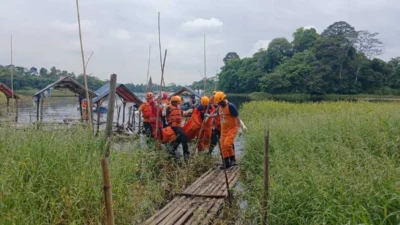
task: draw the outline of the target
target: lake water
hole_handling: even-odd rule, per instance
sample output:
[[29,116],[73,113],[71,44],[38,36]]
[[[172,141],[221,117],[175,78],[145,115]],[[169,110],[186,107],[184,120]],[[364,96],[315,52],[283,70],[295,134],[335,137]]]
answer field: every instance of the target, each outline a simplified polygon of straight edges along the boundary
[[[79,104],[77,97],[51,97],[44,100],[43,117],[43,123],[61,123],[65,120],[71,120],[75,121],[80,119]],[[37,107],[33,99],[25,98],[25,101],[20,101],[18,108],[19,108],[18,123],[23,124],[27,124],[32,123],[36,121],[36,113]],[[228,99],[239,108],[243,102],[251,101],[249,97],[243,96],[233,96]],[[118,110],[116,107],[114,114],[114,122],[116,122],[118,117]],[[145,94],[143,93],[134,93],[144,101]],[[106,114],[101,114],[100,122],[105,122],[106,118]],[[128,121],[128,108],[126,108],[125,117]],[[5,104],[0,104],[0,108],[5,110],[6,106]],[[121,105],[123,103],[117,98],[117,105]],[[122,123],[122,111],[119,119],[119,123]],[[108,104],[106,100],[103,104],[103,106],[107,106]],[[95,114],[93,119],[97,119],[97,115]],[[188,97],[183,98],[187,101]]]

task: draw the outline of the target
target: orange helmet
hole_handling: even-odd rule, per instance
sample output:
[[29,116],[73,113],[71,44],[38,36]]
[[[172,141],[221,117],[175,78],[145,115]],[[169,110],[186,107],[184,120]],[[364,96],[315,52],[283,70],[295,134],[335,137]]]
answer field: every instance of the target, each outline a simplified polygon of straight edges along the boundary
[[216,92],[216,93],[214,97],[214,100],[216,104],[217,104],[222,101],[226,98],[226,96],[223,92],[220,91]]
[[210,99],[206,96],[204,96],[200,99],[202,100],[200,101],[202,105],[208,105],[210,103]]
[[149,100],[154,98],[154,94],[151,92],[147,92],[146,95],[146,99]]
[[171,102],[176,102],[181,103],[181,98],[178,96],[172,96],[171,98]]

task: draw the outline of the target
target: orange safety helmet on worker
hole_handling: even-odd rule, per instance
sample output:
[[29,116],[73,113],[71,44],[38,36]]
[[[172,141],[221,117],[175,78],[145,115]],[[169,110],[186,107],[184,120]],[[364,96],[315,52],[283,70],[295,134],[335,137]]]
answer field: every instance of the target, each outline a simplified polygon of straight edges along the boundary
[[[154,94],[150,92],[146,92],[146,98],[147,102],[144,102],[139,108],[139,112],[142,112],[143,121],[144,131],[147,135],[147,136],[151,136],[153,137],[157,136],[158,139],[161,139],[161,135],[155,135],[157,119],[157,114],[161,116],[161,112],[157,113],[157,110],[161,111],[154,101]],[[161,129],[162,128],[161,119],[159,119],[159,129]]]
[[221,135],[220,139],[222,154],[226,165],[229,167],[236,163],[235,154],[233,147],[234,145],[234,141],[240,125],[239,118],[239,114],[237,108],[231,103],[226,100],[226,95],[222,92],[217,92],[215,95],[215,101],[219,106],[217,113],[220,118],[221,126]]
[[181,101],[179,96],[174,96],[171,98],[171,102],[175,102],[179,103],[175,105],[174,104],[168,105],[169,111],[167,118],[168,124],[173,127],[181,127],[182,119],[182,113],[179,104],[180,100]]
[[[166,118],[168,122],[168,127],[164,128],[163,133],[165,130],[165,134],[170,136],[163,138],[163,142],[170,143],[168,149],[172,157],[176,158],[176,150],[181,143],[185,159],[189,158],[190,153],[188,149],[188,145],[186,136],[182,128],[182,112],[180,108],[181,97],[177,96],[171,96],[171,102],[166,109]],[[171,132],[172,129],[173,135]]]

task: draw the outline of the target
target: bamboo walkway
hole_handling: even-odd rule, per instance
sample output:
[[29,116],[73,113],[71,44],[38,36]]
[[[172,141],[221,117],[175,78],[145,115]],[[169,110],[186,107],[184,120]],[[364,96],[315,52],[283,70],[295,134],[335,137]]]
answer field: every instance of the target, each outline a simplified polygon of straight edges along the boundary
[[[143,223],[146,225],[168,225],[173,224],[177,225],[186,224],[210,224],[218,213],[228,195],[228,191],[226,188],[226,184],[224,171],[219,169],[210,169],[181,193],[178,193],[174,199],[150,218]],[[235,167],[228,170],[227,171],[229,186],[230,189],[235,186],[239,178],[240,172],[239,167]]]

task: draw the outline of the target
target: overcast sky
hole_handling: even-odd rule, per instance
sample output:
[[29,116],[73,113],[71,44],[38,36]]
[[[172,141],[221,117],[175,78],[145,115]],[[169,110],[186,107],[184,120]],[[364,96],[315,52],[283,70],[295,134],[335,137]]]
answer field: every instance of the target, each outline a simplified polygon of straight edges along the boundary
[[[241,58],[250,56],[261,47],[266,47],[269,41],[277,37],[285,37],[292,41],[291,34],[299,27],[315,27],[319,33],[334,22],[344,20],[359,30],[367,30],[380,33],[380,38],[385,45],[385,51],[381,58],[387,60],[400,55],[400,45],[398,41],[400,36],[400,0],[250,0],[244,1],[227,0],[80,0],[80,7],[84,49],[86,58],[95,51],[87,69],[88,73],[107,80],[112,72],[118,74],[118,82],[146,83],[148,48],[152,45],[150,74],[156,83],[161,78],[157,26],[157,12],[161,11],[161,33],[162,49],[168,49],[165,71],[165,83],[190,84],[196,80],[200,80],[204,70],[203,57],[203,35],[206,34],[207,68],[207,77],[214,76],[217,69],[217,55],[222,66],[222,58],[230,51],[236,51]],[[10,35],[13,35],[14,47],[14,64],[30,68],[32,66],[49,68],[53,66],[80,74],[82,70],[75,0],[2,0],[0,10],[0,65],[10,64]]]

